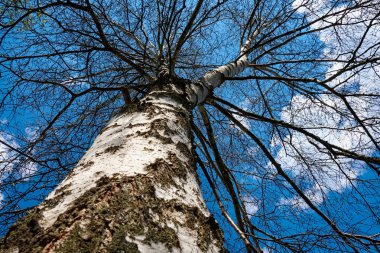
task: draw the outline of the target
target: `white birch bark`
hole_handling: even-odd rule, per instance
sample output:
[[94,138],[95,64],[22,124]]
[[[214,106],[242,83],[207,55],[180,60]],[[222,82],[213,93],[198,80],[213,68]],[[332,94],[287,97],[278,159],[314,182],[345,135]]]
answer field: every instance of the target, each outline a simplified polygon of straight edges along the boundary
[[[212,89],[220,86],[226,77],[233,77],[242,72],[248,65],[247,51],[255,34],[254,33],[241,49],[240,57],[233,62],[206,73],[199,81],[187,84],[158,86],[154,89],[130,111],[113,118],[100,134],[72,172],[47,198],[45,202],[13,226],[0,243],[0,253],[7,252],[27,253],[40,252],[46,253],[99,252],[164,252],[224,252],[223,239],[219,227],[207,210],[203,201],[196,176],[193,155],[191,130],[190,125],[192,108],[206,99]],[[161,71],[161,78],[165,78],[166,72]]]
[[195,104],[202,104],[209,94],[211,90],[220,86],[223,82],[225,77],[232,77],[236,76],[245,70],[249,64],[247,51],[249,48],[253,39],[258,34],[257,30],[245,43],[241,48],[239,57],[234,61],[225,65],[219,67],[206,73],[201,79],[196,82],[191,83],[190,87],[188,92],[190,101]]
[[0,252],[132,252],[219,252],[223,250],[223,240],[218,226],[207,210],[201,195],[195,171],[190,124],[191,118],[191,108],[181,91],[177,90],[173,84],[152,92],[131,110],[112,119],[95,140],[93,144],[70,174],[48,197],[46,201],[25,218],[17,223],[3,240]]

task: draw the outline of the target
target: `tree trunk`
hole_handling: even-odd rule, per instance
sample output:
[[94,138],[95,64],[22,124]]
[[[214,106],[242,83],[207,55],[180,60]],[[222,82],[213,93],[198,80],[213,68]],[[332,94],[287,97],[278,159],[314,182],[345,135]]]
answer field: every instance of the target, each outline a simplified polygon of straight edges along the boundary
[[191,113],[192,105],[188,101],[183,84],[158,84],[138,103],[130,107],[128,111],[113,118],[95,140],[93,144],[66,179],[47,197],[46,201],[12,226],[0,244],[0,252],[17,252],[21,253],[46,252],[123,252],[127,253],[142,252],[224,252],[222,234],[214,218],[209,214],[202,198],[196,173],[192,142],[191,125]]

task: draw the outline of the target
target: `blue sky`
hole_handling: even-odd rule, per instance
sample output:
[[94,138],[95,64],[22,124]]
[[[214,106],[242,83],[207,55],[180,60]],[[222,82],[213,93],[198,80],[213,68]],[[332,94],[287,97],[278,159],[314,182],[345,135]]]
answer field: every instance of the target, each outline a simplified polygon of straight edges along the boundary
[[[307,138],[294,132],[292,136],[284,130],[281,136],[286,144],[282,144],[270,126],[257,121],[238,118],[261,139],[287,171],[320,209],[327,213],[337,221],[341,229],[351,230],[353,224],[364,233],[376,233],[380,231],[379,220],[367,218],[373,216],[370,209],[363,209],[364,202],[361,194],[367,194],[366,201],[378,211],[379,205],[379,186],[377,176],[362,163],[340,160],[342,167],[337,166],[327,155],[320,152]],[[224,123],[216,127],[221,151],[226,157],[227,165],[234,170],[238,181],[244,182],[244,197],[253,222],[280,236],[285,236],[313,229],[328,233],[330,229],[302,200],[294,195],[294,191],[276,173],[253,141],[246,138],[221,115],[212,110],[214,119],[222,119]],[[263,92],[272,109],[272,115],[279,119],[309,128],[311,132],[347,149],[358,150],[366,155],[379,157],[373,146],[353,120],[338,113],[346,110],[340,100],[332,96],[320,94],[313,98],[273,81],[229,81],[214,93],[240,106],[244,109],[265,116],[270,117],[259,92]],[[41,92],[42,95],[52,94],[47,105],[37,101],[33,102],[40,110],[21,103],[16,111],[9,110],[11,105],[0,107],[0,133],[3,140],[21,147],[28,138],[33,138],[33,130],[38,131],[57,110],[65,106],[63,93],[54,89],[55,93]],[[275,51],[275,55],[268,54],[258,60],[257,64],[261,64],[288,59],[287,51],[297,49],[299,53],[291,56],[293,60],[307,58],[330,57],[338,55],[342,58],[349,51],[361,37],[362,33],[354,33],[343,30],[339,31],[341,38],[329,30],[296,39],[291,43]],[[32,193],[18,204],[21,209],[36,204],[47,194],[44,183],[48,182],[50,190],[68,171],[49,172],[47,180],[36,184],[49,169],[36,165],[41,170],[22,183],[1,189],[4,202],[32,188]],[[330,83],[331,87],[338,86],[346,92],[379,92],[377,68],[363,70],[358,75],[348,71]],[[288,66],[287,74],[305,77],[327,78],[342,66],[337,63],[315,65],[311,63],[299,65],[293,64],[275,66],[280,70]],[[222,25],[213,28],[215,37],[211,40],[222,44],[212,57],[199,60],[199,64],[216,65],[234,59],[239,50],[238,45],[231,43],[224,43],[219,39],[226,25]],[[223,221],[203,176],[201,176],[203,188],[209,208],[215,212],[216,216],[226,231],[227,246],[234,252],[239,252],[243,246],[237,239],[237,235]],[[376,117],[380,108],[376,101],[352,98],[351,102],[364,118]],[[310,10],[300,9],[298,15],[304,15],[311,19],[323,14],[326,1],[316,1]],[[70,154],[66,161],[78,159],[85,150],[66,143],[60,147],[55,146],[56,151],[60,149]],[[0,98],[4,97],[12,82],[12,77],[2,65],[0,84],[1,89]],[[378,28],[372,30],[367,36],[364,44],[360,51],[362,59],[372,52],[366,50],[366,45],[371,45],[379,36]],[[64,119],[70,122],[80,119],[81,113],[89,109],[76,103],[73,110],[69,111]],[[2,179],[4,183],[12,176],[11,180],[15,180],[23,171],[9,164],[7,169],[3,169]],[[90,95],[83,97],[82,102],[90,99],[97,104],[107,101],[116,95],[113,93],[105,95]],[[100,128],[88,133],[84,132],[79,135],[84,139],[77,142],[88,145]],[[24,84],[18,94],[26,94],[25,101],[32,101],[27,96],[34,91],[35,86]],[[22,40],[22,34],[3,43],[3,48],[13,47]],[[299,162],[299,151],[315,165],[311,169]],[[301,83],[302,87],[322,91],[313,83]],[[262,74],[259,70],[250,68],[241,75]],[[281,33],[297,24],[295,20],[276,32]],[[121,103],[113,102],[104,112],[110,113]],[[65,139],[68,143],[72,135],[61,129],[55,134],[65,134]],[[353,13],[342,19],[348,21],[363,14]],[[98,127],[105,123],[109,115],[99,119]],[[55,169],[58,165],[53,160],[45,163]],[[364,27],[359,24],[352,31],[363,31]],[[343,129],[345,128],[358,130],[353,134]],[[316,29],[325,23],[321,22],[311,27]],[[342,40],[355,43],[339,44],[338,40]],[[225,203],[232,214],[232,206]],[[293,6],[297,7],[300,1],[295,1]],[[186,75],[185,70],[178,70],[181,74]],[[231,148],[234,148],[235,156],[231,155]],[[70,112],[76,116],[70,120]],[[340,126],[339,132],[332,128]],[[64,120],[56,124],[61,127]],[[321,129],[327,126],[332,129]],[[225,137],[234,134],[233,138]],[[236,35],[230,39],[238,39]],[[199,70],[198,76],[204,70]]]

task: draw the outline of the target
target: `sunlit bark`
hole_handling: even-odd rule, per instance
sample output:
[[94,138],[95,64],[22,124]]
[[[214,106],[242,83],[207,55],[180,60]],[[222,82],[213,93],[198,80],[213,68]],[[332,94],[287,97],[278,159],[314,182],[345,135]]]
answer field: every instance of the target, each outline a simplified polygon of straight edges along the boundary
[[219,252],[223,251],[223,239],[218,225],[207,209],[202,198],[196,174],[190,125],[192,104],[187,100],[181,85],[166,84],[157,86],[141,101],[112,119],[95,140],[92,146],[65,180],[48,197],[46,201],[12,227],[1,243],[1,252]]

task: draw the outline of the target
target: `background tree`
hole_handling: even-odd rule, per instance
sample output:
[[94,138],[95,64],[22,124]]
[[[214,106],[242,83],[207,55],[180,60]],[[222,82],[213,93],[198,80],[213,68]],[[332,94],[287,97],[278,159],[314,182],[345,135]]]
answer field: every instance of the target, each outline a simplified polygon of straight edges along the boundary
[[[11,0],[0,3],[1,126],[0,130],[1,208],[1,224],[4,229],[34,206],[39,204],[75,167],[74,171],[44,203],[11,228],[2,241],[2,250],[18,246],[21,252],[31,252],[21,246],[23,238],[34,234],[32,246],[40,245],[35,251],[83,249],[89,251],[148,250],[170,251],[181,250],[216,251],[222,249],[219,228],[203,206],[198,193],[197,176],[208,206],[224,230],[225,248],[239,253],[243,246],[249,252],[379,252],[379,246],[379,84],[379,22],[379,1],[332,1],[296,0],[267,1],[201,0],[197,1],[57,0]],[[142,178],[132,182],[126,177],[117,178],[113,169],[121,165],[113,162],[128,145],[140,148],[124,167],[133,167],[141,157],[146,160],[156,181]],[[119,220],[89,224],[83,217],[102,217],[102,204],[111,209],[124,201],[136,206],[139,211],[125,219],[128,224],[144,225],[147,229],[131,232],[135,227],[118,234],[118,228],[127,226]],[[153,220],[156,216],[170,220],[174,225],[164,226]],[[151,143],[139,142],[145,130],[155,140]],[[127,142],[117,145],[108,132],[112,131]],[[129,198],[115,197],[117,192],[127,195],[135,189],[136,194]],[[140,198],[141,190],[151,183],[154,191],[144,191]],[[86,181],[69,184],[73,180],[84,177],[89,183],[87,188]],[[78,164],[79,159],[94,141],[92,148]],[[45,210],[45,225],[41,224],[41,210]],[[177,160],[168,160],[169,151],[173,153]],[[143,120],[132,115],[151,115]],[[178,219],[181,215],[187,219],[183,225]],[[169,186],[158,188],[163,179]],[[107,213],[113,220],[118,213]],[[102,147],[106,154],[96,153]],[[164,154],[156,151],[163,146]],[[46,218],[47,209],[52,216]],[[148,202],[150,209],[143,209]]]

